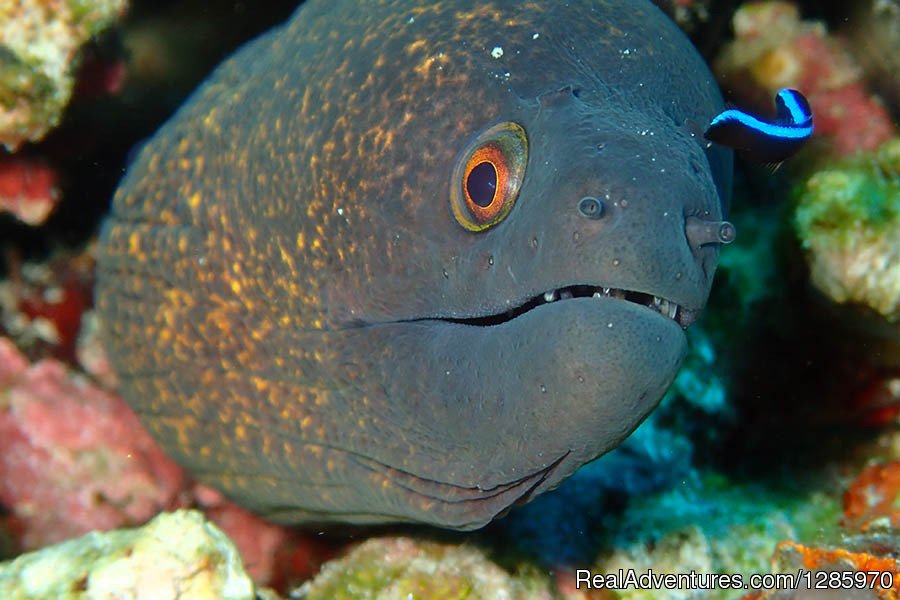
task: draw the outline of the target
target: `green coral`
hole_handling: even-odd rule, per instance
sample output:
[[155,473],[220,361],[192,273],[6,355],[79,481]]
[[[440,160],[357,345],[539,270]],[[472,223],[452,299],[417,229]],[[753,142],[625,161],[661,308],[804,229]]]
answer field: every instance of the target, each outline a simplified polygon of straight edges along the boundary
[[327,563],[316,578],[300,587],[299,595],[307,600],[471,600],[498,598],[521,599],[551,598],[546,580],[533,571],[514,577],[487,559],[479,550],[466,546],[445,545],[399,537],[370,539],[357,547],[344,558]]
[[900,137],[886,143],[873,154],[864,154],[846,163],[830,167],[816,173],[808,179],[802,194],[795,218],[799,233],[807,248],[810,244],[810,238],[818,234],[826,233],[835,235],[842,244],[861,230],[877,231],[900,226]]
[[813,284],[838,303],[850,302],[865,305],[892,321],[900,320],[900,137],[887,142],[874,152],[861,154],[853,159],[827,166],[810,177],[798,192],[799,199],[794,220],[797,232],[807,253]]

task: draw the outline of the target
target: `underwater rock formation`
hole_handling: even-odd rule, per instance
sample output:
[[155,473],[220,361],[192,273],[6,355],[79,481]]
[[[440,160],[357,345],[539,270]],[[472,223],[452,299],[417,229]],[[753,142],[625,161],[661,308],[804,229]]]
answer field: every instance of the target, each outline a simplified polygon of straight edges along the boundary
[[900,321],[900,138],[895,138],[877,149],[842,162],[828,164],[812,175],[801,189],[795,217],[796,227],[809,262],[812,282],[823,293],[837,303],[858,303],[868,307],[893,324]]
[[127,0],[27,0],[20,2],[4,2],[0,8],[0,143],[12,152],[27,141],[38,141],[58,123],[74,89],[75,64],[81,45],[122,16],[128,5]]
[[854,9],[849,15],[846,26],[842,28],[852,42],[849,47],[862,66],[867,80],[889,104],[893,111],[900,110],[900,45],[900,3],[895,0],[864,0],[853,4]]
[[433,600],[452,600],[462,598],[473,600],[506,598],[510,599],[549,600],[553,598],[548,581],[541,575],[533,572],[514,577],[490,561],[481,551],[469,546],[447,545],[399,537],[395,538],[372,538],[361,544],[344,557],[326,564],[318,576],[298,589],[296,595],[307,600],[329,600],[363,598],[382,599],[418,598]]
[[735,40],[724,48],[714,64],[714,70],[725,88],[762,114],[770,111],[771,97],[782,88],[799,89],[806,95],[814,111],[817,138],[825,138],[830,152],[844,157],[860,149],[873,149],[891,137],[895,130],[888,112],[882,103],[866,89],[861,69],[849,52],[844,41],[829,34],[823,22],[802,20],[797,5],[789,2],[769,1],[746,3],[733,16]]
[[47,359],[31,365],[7,338],[0,338],[0,501],[20,524],[23,532],[20,542],[25,549],[32,549],[97,529],[108,529],[142,522],[174,503],[183,481],[182,470],[163,454],[142,428],[133,413],[121,399],[97,387],[55,360]]
[[42,224],[56,205],[60,196],[56,172],[43,162],[19,157],[0,156],[0,212],[10,212],[27,225],[37,225]]
[[196,511],[177,511],[172,513],[162,513],[142,528],[89,534],[42,550],[22,555],[12,561],[0,564],[0,596],[6,600],[96,600],[118,598],[137,600],[255,600],[255,585],[244,570],[235,547],[221,531]]

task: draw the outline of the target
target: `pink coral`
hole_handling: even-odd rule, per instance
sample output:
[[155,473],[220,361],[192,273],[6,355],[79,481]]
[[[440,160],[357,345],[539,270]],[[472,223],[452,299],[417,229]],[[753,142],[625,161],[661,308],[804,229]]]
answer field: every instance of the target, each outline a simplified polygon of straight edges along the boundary
[[23,531],[22,544],[27,550],[98,529],[104,530],[139,523],[176,504],[183,482],[182,470],[162,453],[141,426],[133,413],[121,399],[97,387],[56,360],[47,359],[30,366],[9,340],[0,337],[0,500],[21,524]]
[[826,141],[829,149],[834,155],[845,156],[860,150],[872,150],[892,137],[895,131],[889,113],[878,98],[869,93],[862,79],[862,70],[850,54],[844,41],[828,33],[822,22],[801,20],[797,7],[789,2],[770,1],[746,4],[737,11],[733,20],[736,40],[726,47],[716,62],[715,70],[725,87],[736,95],[741,103],[750,103],[759,114],[771,113],[772,99],[778,90],[785,87],[799,89],[807,96],[814,112],[817,137]]

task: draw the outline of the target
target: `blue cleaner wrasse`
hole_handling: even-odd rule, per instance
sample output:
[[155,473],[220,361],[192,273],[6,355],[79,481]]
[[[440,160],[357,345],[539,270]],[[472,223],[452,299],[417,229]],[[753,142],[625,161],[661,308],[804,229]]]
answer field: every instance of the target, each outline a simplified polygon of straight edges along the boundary
[[735,149],[748,159],[765,164],[778,164],[795,154],[811,136],[814,130],[812,110],[807,100],[799,91],[791,89],[781,89],[776,96],[776,117],[774,121],[767,121],[737,109],[729,109],[722,112],[712,119],[704,135],[707,140]]

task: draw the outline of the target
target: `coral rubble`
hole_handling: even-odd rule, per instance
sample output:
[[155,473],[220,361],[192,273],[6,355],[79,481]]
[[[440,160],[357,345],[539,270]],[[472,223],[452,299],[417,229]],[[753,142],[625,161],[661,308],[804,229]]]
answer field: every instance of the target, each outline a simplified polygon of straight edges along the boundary
[[244,570],[235,547],[223,533],[195,510],[161,514],[140,529],[94,533],[34,552],[22,555],[12,561],[0,564],[0,597],[9,600],[93,600],[128,597],[133,600],[252,600],[256,598],[254,584]]
[[58,123],[74,89],[75,62],[82,44],[122,16],[127,8],[127,0],[26,0],[18,2],[5,2],[0,5],[0,143],[13,152],[26,141],[37,141]]
[[[900,566],[894,558],[876,556],[863,552],[853,552],[840,548],[820,548],[792,542],[784,542],[779,544],[772,558],[773,572],[799,577],[794,590],[774,589],[749,594],[743,600],[790,600],[794,598],[840,598],[844,600],[894,600],[900,593]],[[807,595],[795,590],[808,590]]]
[[465,598],[470,600],[509,599],[549,600],[553,598],[547,580],[539,575],[531,573],[520,576],[512,576],[486,558],[482,552],[469,546],[445,545],[400,537],[396,538],[372,538],[362,543],[343,558],[327,563],[317,577],[301,586],[296,595],[307,600],[349,600],[359,598],[384,599],[426,598],[432,600],[453,600]]

